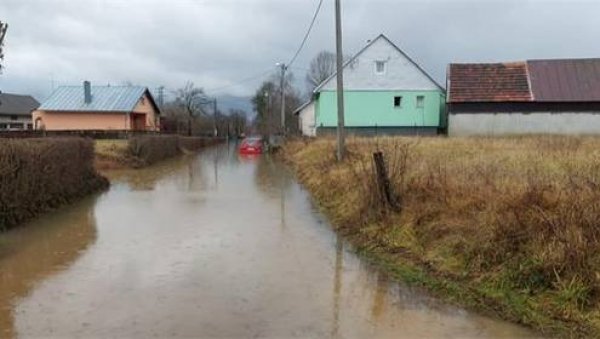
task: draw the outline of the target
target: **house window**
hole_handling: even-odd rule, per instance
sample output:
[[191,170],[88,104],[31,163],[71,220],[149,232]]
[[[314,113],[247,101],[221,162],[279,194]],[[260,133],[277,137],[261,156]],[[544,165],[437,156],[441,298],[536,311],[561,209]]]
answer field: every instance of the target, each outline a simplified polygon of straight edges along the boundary
[[12,115],[11,117],[10,115],[10,120],[14,121],[18,120],[18,116],[14,115]]
[[375,64],[375,70],[377,74],[384,74],[385,72],[385,61],[376,61]]
[[3,130],[8,129],[8,125],[4,123],[3,123],[1,124],[0,125],[0,130]]
[[396,108],[400,108],[401,106],[402,100],[402,96],[395,96],[394,99],[394,107]]
[[424,108],[425,97],[421,95],[420,95],[416,97],[416,108]]

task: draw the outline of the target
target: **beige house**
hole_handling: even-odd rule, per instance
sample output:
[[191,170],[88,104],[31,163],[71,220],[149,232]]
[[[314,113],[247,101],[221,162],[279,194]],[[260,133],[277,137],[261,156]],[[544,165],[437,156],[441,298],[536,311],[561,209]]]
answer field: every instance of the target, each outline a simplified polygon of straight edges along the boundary
[[89,82],[85,81],[82,86],[62,86],[55,90],[51,95],[38,109],[33,112],[32,120],[35,130],[114,130],[137,131],[160,131],[160,111],[147,87],[131,86],[92,86]]

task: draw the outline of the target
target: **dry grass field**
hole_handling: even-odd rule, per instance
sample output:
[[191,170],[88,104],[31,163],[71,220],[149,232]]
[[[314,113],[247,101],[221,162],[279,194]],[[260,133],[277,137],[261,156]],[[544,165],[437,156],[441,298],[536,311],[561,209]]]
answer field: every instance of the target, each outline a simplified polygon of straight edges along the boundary
[[[499,138],[389,138],[348,140],[348,158],[339,165],[335,160],[335,144],[333,138],[313,141],[294,141],[287,144],[283,155],[332,222],[359,250],[399,278],[425,286],[433,292],[449,300],[526,324],[547,333],[575,336],[600,336],[600,138],[588,137],[530,136]],[[392,210],[381,203],[372,168],[372,153],[380,149],[386,158],[389,175],[399,202],[399,210]]]

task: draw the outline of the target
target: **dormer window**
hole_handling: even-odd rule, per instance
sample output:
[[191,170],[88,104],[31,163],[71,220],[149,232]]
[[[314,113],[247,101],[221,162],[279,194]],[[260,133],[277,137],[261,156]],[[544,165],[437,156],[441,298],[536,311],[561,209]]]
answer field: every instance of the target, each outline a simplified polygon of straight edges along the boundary
[[384,74],[385,72],[386,65],[385,61],[376,61],[375,64],[375,73],[378,74]]

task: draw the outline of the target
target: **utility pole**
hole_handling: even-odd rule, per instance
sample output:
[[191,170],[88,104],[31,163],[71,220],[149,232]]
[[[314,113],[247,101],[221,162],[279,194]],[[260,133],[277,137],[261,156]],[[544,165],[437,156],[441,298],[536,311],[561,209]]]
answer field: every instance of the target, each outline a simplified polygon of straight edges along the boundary
[[213,101],[213,113],[214,131],[214,136],[216,137],[218,136],[217,119],[217,98],[215,97]]
[[344,108],[343,72],[343,59],[342,36],[341,7],[341,0],[335,0],[336,24],[336,41],[337,87],[337,100],[338,116],[337,139],[337,160],[342,161],[344,157],[345,153]]
[[285,64],[286,63],[282,63],[277,65],[281,67],[281,78],[280,82],[281,100],[281,129],[282,135],[286,135],[285,113],[285,75],[287,68]]
[[164,91],[165,87],[163,86],[159,86],[157,90],[158,90],[158,104],[161,109],[164,105]]
[[266,111],[265,109],[267,123],[266,130],[267,133],[269,137],[270,138],[272,134],[272,130],[271,129],[273,124],[271,114],[272,116],[271,107],[271,95],[269,91],[265,91],[264,96],[266,99]]

